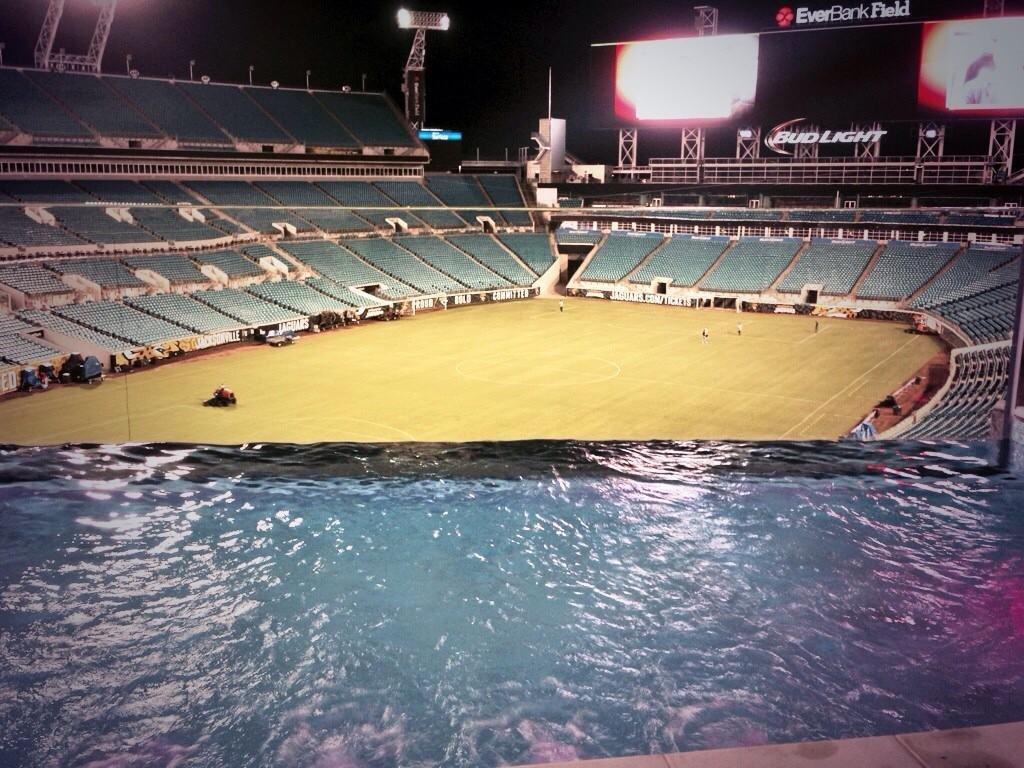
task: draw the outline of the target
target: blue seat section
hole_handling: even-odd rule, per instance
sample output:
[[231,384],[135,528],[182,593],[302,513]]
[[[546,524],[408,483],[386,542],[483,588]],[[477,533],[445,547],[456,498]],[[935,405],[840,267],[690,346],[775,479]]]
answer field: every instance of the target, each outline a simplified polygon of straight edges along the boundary
[[56,277],[53,272],[31,263],[23,263],[16,266],[0,267],[0,282],[30,296],[40,296],[71,293],[72,289]]
[[686,287],[693,286],[707,271],[729,244],[729,238],[718,236],[705,236],[675,235],[658,251],[630,278],[630,282],[636,284],[650,284],[654,278],[669,278],[673,286]]
[[490,235],[478,234],[454,234],[446,237],[451,243],[472,256],[491,270],[515,285],[522,286],[530,286],[535,280],[537,276],[525,268],[503,248]]
[[930,303],[928,309],[957,324],[975,343],[989,343],[1009,338],[1012,331],[1020,263],[1015,259],[987,273],[970,283],[955,290],[945,299]]
[[239,86],[185,83],[178,83],[175,87],[179,88],[222,128],[231,136],[242,141],[260,144],[295,144],[295,139],[290,136],[267,115]]
[[528,211],[511,211],[506,209],[510,207],[526,207],[516,177],[509,175],[499,175],[479,175],[478,180],[487,195],[496,206],[503,208],[502,215],[508,224],[514,226],[533,226],[533,221]]
[[333,233],[341,233],[370,231],[375,228],[370,222],[351,211],[339,208],[332,209],[304,209],[298,212],[301,217],[317,228],[324,232]]
[[119,261],[111,258],[81,258],[75,259],[50,260],[45,263],[46,267],[62,275],[70,274],[81,276],[103,288],[132,288],[145,287],[147,284],[140,280]]
[[229,205],[279,206],[278,202],[249,182],[239,181],[219,181],[194,180],[185,182],[189,188],[216,205],[222,206]]
[[359,142],[366,145],[387,146],[416,146],[417,142],[411,134],[406,124],[392,108],[383,94],[349,94],[333,92],[315,92],[314,96],[323,106],[337,118]]
[[198,204],[200,201],[190,192],[180,185],[172,181],[158,180],[152,181],[144,181],[140,184],[161,198],[162,202],[173,204],[185,203]]
[[311,232],[315,229],[312,224],[283,208],[248,209],[238,208],[221,208],[225,214],[256,231],[267,234],[273,234],[279,231],[272,225],[286,223],[293,225],[298,232]]
[[118,351],[123,350],[130,346],[126,340],[104,333],[82,324],[67,319],[50,311],[38,310],[21,310],[17,316],[38,327],[51,330],[69,337],[85,341],[111,351]]
[[0,67],[0,111],[7,120],[24,131],[39,137],[68,138],[92,142],[92,133],[60,105],[17,71]]
[[98,206],[93,208],[77,207],[52,207],[47,209],[61,224],[81,237],[95,243],[106,244],[145,243],[154,241],[153,235],[131,224],[115,220],[106,213],[103,207]]
[[21,209],[14,207],[0,207],[0,242],[13,246],[34,247],[57,246],[70,246],[85,245],[84,241],[58,227],[37,223],[26,215]]
[[427,174],[424,179],[427,186],[444,204],[459,210],[463,219],[472,224],[478,215],[489,216],[498,224],[504,223],[503,217],[496,211],[486,209],[491,206],[475,177],[450,174]]
[[664,238],[658,233],[637,235],[612,233],[600,247],[581,275],[579,279],[600,282],[615,282],[620,280],[664,242]]
[[95,202],[94,198],[78,187],[68,182],[52,180],[10,180],[0,182],[0,190],[15,199],[30,203],[56,204],[67,203],[86,203]]
[[225,237],[225,233],[202,222],[185,220],[175,209],[159,208],[131,208],[130,213],[138,224],[163,239],[170,241],[191,241],[210,240]]
[[112,301],[102,301],[68,305],[52,310],[55,314],[104,334],[123,339],[136,345],[147,345],[189,336],[189,331],[181,326],[147,314],[121,303]]
[[419,294],[416,290],[361,260],[347,250],[332,242],[324,240],[292,243],[281,243],[281,247],[298,260],[322,276],[341,286],[353,286],[357,287],[373,285],[387,286],[379,294],[392,299],[400,299]]
[[325,311],[343,311],[352,307],[350,303],[340,301],[300,282],[282,281],[261,283],[248,288],[248,292],[267,301],[277,304],[305,316],[315,315]]
[[882,253],[871,272],[858,289],[857,296],[864,299],[902,300],[913,294],[929,281],[935,273],[945,265],[960,247],[958,243],[914,243],[898,241],[891,241]]
[[104,82],[133,104],[168,136],[182,143],[229,145],[231,140],[205,115],[170,82],[150,79],[136,79],[121,77],[105,77]]
[[602,235],[600,231],[587,230],[557,229],[555,235],[558,244],[575,245],[595,245],[600,242]]
[[1009,346],[1004,348],[968,350],[958,356],[952,382],[949,388],[938,403],[912,427],[902,435],[900,439],[988,439],[991,427],[990,421],[993,409],[1004,398],[1010,363]]
[[35,83],[62,103],[80,119],[103,135],[128,138],[157,138],[161,136],[161,132],[145,119],[142,114],[104,84],[99,76],[91,74],[72,74],[38,71],[25,72]]
[[219,269],[232,279],[262,276],[267,274],[260,266],[234,251],[228,250],[197,253],[192,257],[199,265],[211,265]]
[[939,223],[939,214],[936,212],[915,210],[895,211],[865,210],[861,212],[860,221],[865,222],[884,224],[900,224],[904,225],[935,224]]
[[802,241],[797,238],[740,238],[706,278],[701,283],[701,289],[710,291],[759,292],[768,288],[785,268],[802,245]]
[[931,284],[914,299],[911,306],[919,308],[926,308],[945,301],[950,301],[970,295],[972,285],[997,268],[1015,258],[1021,249],[1011,246],[974,244],[959,255],[950,268],[937,277]]
[[369,307],[387,305],[385,301],[364,293],[358,293],[350,289],[324,277],[308,278],[303,282],[314,289],[343,303],[358,307]]
[[961,226],[1004,227],[1011,227],[1015,225],[1017,218],[1017,214],[993,214],[958,212],[951,212],[946,215],[946,224]]
[[351,134],[329,114],[325,108],[313,98],[309,92],[289,89],[276,89],[260,87],[251,87],[246,89],[246,93],[292,135],[308,146],[339,147],[356,147],[357,143]]
[[282,259],[277,253],[267,246],[262,244],[256,244],[244,247],[240,249],[241,253],[249,259],[258,264],[263,258],[270,257],[277,259],[285,268],[289,274],[294,273],[294,267],[286,259]]
[[797,293],[807,284],[823,284],[822,293],[830,295],[846,295],[852,290],[858,278],[869,262],[877,246],[876,241],[858,240],[835,240],[814,238],[807,250],[802,253],[798,262],[778,287],[779,292]]
[[163,204],[167,202],[158,195],[140,184],[133,181],[109,180],[85,180],[76,182],[76,185],[97,200],[110,205],[151,204]]
[[822,223],[853,223],[856,219],[858,209],[817,209],[815,210],[791,210],[787,212],[787,220],[793,222]]
[[124,257],[123,261],[130,269],[143,269],[152,271],[164,277],[173,285],[183,285],[199,283],[207,283],[211,280],[199,270],[194,263],[184,256],[179,254],[157,254],[159,255],[135,256]]
[[230,288],[201,291],[190,294],[193,298],[246,325],[252,327],[276,324],[300,318],[300,313],[265,300],[244,291]]
[[538,275],[542,274],[556,261],[556,255],[552,250],[550,238],[547,234],[537,233],[505,233],[499,235],[498,239],[532,270]]
[[427,295],[465,292],[466,288],[455,280],[437,271],[391,241],[379,238],[362,239],[342,241],[343,245],[351,250],[381,271]]
[[395,238],[395,242],[418,256],[433,267],[472,289],[483,290],[511,287],[511,282],[496,274],[440,238],[431,236]]
[[242,225],[223,217],[220,212],[208,209],[205,212],[206,223],[211,226],[228,235],[238,235],[247,233],[249,231]]
[[276,181],[258,182],[254,185],[279,203],[288,206],[323,206],[336,207],[339,203],[315,184],[308,182]]
[[50,359],[60,354],[60,350],[37,337],[22,335],[23,332],[31,332],[37,328],[34,324],[17,317],[0,314],[0,362],[5,362],[11,364],[22,365],[42,360]]
[[717,209],[713,211],[713,218],[717,220],[750,221],[778,221],[782,219],[783,215],[783,211],[774,209],[758,209],[740,208],[737,207],[733,208],[727,208]]
[[[416,217],[432,227],[440,229],[453,229],[465,227],[465,222],[455,212],[444,209],[444,204],[427,190],[423,185],[415,181],[380,181],[373,185],[401,206],[413,208],[412,212]],[[424,210],[423,207],[437,208],[435,210]]]
[[236,320],[189,296],[175,293],[167,293],[129,298],[125,300],[126,304],[146,313],[173,323],[193,332],[203,334],[238,328],[240,323]]
[[[331,200],[350,208],[395,208],[398,204],[370,183],[363,181],[323,181],[317,183],[317,186],[330,196]],[[434,204],[438,204],[435,200]]]

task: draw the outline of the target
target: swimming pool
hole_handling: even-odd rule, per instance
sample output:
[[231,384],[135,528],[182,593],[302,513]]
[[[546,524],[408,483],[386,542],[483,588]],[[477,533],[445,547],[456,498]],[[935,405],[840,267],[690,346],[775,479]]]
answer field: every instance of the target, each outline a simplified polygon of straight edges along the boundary
[[529,443],[502,444],[211,448],[167,445],[6,450],[0,454],[0,765],[37,766],[483,766],[899,732],[1024,719],[1024,481],[989,467],[984,446],[912,444]]

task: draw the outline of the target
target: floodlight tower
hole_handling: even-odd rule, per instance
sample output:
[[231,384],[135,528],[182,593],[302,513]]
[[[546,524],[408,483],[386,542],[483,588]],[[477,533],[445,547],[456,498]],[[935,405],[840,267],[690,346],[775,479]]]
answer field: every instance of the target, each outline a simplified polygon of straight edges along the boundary
[[97,73],[101,72],[101,63],[116,9],[117,0],[93,0],[93,4],[99,6],[100,12],[88,52],[84,55],[53,55],[52,50],[65,4],[65,0],[50,0],[34,53],[35,66],[40,69],[50,69],[55,67],[66,70]]
[[424,126],[425,114],[425,44],[427,31],[447,31],[450,26],[449,14],[442,12],[431,12],[411,11],[403,8],[397,12],[398,28],[415,30],[413,42],[405,68],[402,90],[405,96],[405,116],[410,123],[417,131]]

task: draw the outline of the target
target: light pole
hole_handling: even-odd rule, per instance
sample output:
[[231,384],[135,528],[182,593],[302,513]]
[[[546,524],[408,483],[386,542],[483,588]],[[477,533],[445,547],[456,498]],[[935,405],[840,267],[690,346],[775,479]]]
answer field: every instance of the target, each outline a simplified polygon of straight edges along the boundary
[[253,73],[255,68],[254,65],[249,65],[248,69],[249,83],[251,87],[253,84]]
[[406,118],[415,129],[423,128],[425,117],[425,61],[426,35],[427,31],[448,31],[450,27],[450,19],[447,13],[412,11],[403,8],[397,12],[398,28],[414,30],[413,44],[405,67],[402,91],[405,97],[405,110]]
[[4,66],[3,65],[3,52],[5,48],[5,43],[1,42],[0,43],[0,67]]
[[362,92],[366,92],[366,81],[367,75],[366,73],[362,73],[361,77],[362,83],[362,89],[361,87]]
[[311,70],[307,69],[305,72],[306,80],[306,91],[310,90],[310,82]]
[[133,55],[129,52],[126,56],[126,74],[130,75],[131,71],[131,63],[133,59]]
[[189,75],[190,81],[194,81],[194,67],[196,63],[196,60],[192,59],[189,62]]

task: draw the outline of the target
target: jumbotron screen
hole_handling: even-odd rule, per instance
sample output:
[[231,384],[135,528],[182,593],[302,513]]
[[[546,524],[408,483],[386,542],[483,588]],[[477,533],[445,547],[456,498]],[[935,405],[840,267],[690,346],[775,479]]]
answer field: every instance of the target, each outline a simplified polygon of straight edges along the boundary
[[1024,110],[1024,17],[1002,17],[976,20],[933,22],[924,25],[919,88],[919,102],[923,107],[948,113],[977,114],[1004,113]]
[[614,56],[604,60],[614,73],[613,104],[603,101],[604,122],[611,112],[617,125],[706,124],[737,122],[777,122],[798,117],[821,121],[908,120],[940,116],[964,118],[1024,114],[1024,16],[987,19],[830,28],[799,31],[644,40],[613,45]]
[[726,119],[739,116],[753,107],[757,83],[759,40],[758,35],[723,35],[714,37],[680,38],[628,43],[617,46],[615,111],[618,117],[628,121],[681,121]]

